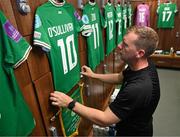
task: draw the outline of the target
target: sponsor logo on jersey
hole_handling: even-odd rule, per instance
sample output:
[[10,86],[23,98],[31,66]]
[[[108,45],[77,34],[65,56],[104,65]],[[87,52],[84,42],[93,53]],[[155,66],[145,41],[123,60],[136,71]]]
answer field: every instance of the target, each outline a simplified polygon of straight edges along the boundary
[[58,14],[62,14],[62,11],[58,11]]
[[75,11],[74,13],[74,17],[75,16],[77,20],[81,20],[81,17],[77,11]]
[[41,37],[41,33],[36,31],[34,33],[34,38],[40,39]]
[[170,7],[165,7],[164,10],[170,10]]
[[108,12],[107,15],[108,19],[109,18],[113,17],[113,13],[112,12]]
[[88,24],[89,23],[89,19],[87,15],[85,13],[82,17],[82,21],[84,24]]
[[20,33],[14,28],[8,20],[4,23],[6,24],[3,24],[3,27],[7,35],[13,40],[17,43],[18,41],[19,43],[19,41],[22,37]]
[[121,17],[121,13],[119,13],[117,14],[120,19]]
[[35,27],[36,29],[40,27],[41,26],[42,26],[41,20],[39,16],[39,15],[36,14],[35,17]]
[[92,14],[91,15],[91,20],[94,21],[96,20],[96,14],[94,13]]

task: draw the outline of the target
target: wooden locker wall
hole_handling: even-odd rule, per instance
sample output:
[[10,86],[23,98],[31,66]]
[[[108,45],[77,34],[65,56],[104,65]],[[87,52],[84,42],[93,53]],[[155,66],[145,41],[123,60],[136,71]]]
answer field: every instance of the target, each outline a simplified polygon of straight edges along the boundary
[[[159,44],[158,49],[167,50],[169,51],[170,49],[170,47],[174,47],[175,50],[180,50],[180,33],[180,29],[179,25],[180,23],[180,14],[179,9],[180,11],[180,1],[178,0],[171,0],[172,2],[177,4],[178,12],[175,16],[175,27],[172,29],[158,29],[157,26],[157,20],[158,16],[156,11],[157,11],[158,4],[158,0],[132,0],[131,3],[133,7],[134,11],[135,11],[136,8],[138,4],[143,3],[145,3],[149,5],[150,7],[150,23],[152,28],[155,29],[159,36],[160,40]],[[162,0],[159,2],[163,3],[167,0]],[[136,16],[136,13],[134,12],[134,16]]]
[[[16,4],[16,0],[0,0],[0,10],[2,10],[6,16],[15,27],[32,46],[33,48],[27,60],[19,67],[15,70],[15,74],[20,87],[25,99],[31,110],[35,118],[36,122],[36,126],[31,136],[52,136],[52,134],[49,130],[50,127],[55,126],[57,129],[59,135],[62,135],[61,127],[59,119],[56,119],[56,121],[51,123],[49,120],[56,113],[57,109],[51,106],[49,100],[49,93],[54,91],[53,87],[52,76],[48,60],[46,54],[38,47],[33,46],[32,40],[33,34],[34,15],[36,8],[48,0],[28,0],[28,3],[32,11],[26,15],[22,15],[18,12]],[[83,95],[85,105],[88,106],[100,109],[105,109],[108,102],[108,98],[113,89],[114,86],[98,81],[99,80],[89,79],[83,76],[83,80],[85,84]],[[119,57],[114,57],[119,53],[116,51],[112,53],[107,57],[105,57],[105,61],[100,64],[94,72],[101,73],[110,73],[114,71],[119,72],[123,67],[123,63]],[[81,66],[83,65],[87,65],[87,51],[86,42],[85,38],[79,35],[79,42],[80,62]],[[92,123],[86,119],[82,119],[80,124],[79,135],[84,136],[90,135],[89,134],[92,129]],[[72,3],[78,12],[82,15],[82,10],[77,8],[77,0],[66,0],[71,3]],[[89,0],[83,0],[85,4]],[[103,36],[105,36],[105,32],[103,29]],[[99,8],[101,3],[98,0]],[[105,37],[104,39],[104,47],[105,45]]]

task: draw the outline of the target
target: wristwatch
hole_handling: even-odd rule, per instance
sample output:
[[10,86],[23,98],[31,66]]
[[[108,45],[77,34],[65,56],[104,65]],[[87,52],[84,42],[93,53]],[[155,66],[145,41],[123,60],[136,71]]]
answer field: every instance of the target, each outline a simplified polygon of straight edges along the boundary
[[76,101],[75,100],[71,101],[68,105],[68,109],[72,110],[75,106]]

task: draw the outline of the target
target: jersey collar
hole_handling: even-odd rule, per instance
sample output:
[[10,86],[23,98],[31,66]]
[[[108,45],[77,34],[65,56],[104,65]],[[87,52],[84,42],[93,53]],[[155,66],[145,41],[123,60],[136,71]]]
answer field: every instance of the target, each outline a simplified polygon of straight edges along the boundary
[[92,7],[93,6],[97,3],[95,2],[93,2],[89,1],[89,3]]
[[64,5],[65,4],[65,0],[61,3],[59,2],[54,1],[56,0],[49,0],[53,5],[59,7]]
[[106,3],[110,6],[113,4],[108,2]]

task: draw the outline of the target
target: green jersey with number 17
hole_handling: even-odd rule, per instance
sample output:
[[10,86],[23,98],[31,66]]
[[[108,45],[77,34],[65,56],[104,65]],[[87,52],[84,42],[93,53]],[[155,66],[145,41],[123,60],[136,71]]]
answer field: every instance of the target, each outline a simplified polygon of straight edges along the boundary
[[93,30],[92,34],[88,37],[87,37],[88,55],[88,63],[92,70],[93,68],[93,71],[96,67],[100,62],[100,61],[104,60],[104,49],[102,35],[102,27],[106,26],[105,25],[105,23],[104,19],[101,14],[98,5],[96,3],[92,3],[89,1],[90,2],[86,4],[83,10],[83,15],[87,15],[89,19],[89,23],[87,24],[90,24]]
[[49,0],[48,2],[39,7],[38,8],[36,12],[35,19],[34,42],[35,45],[38,45],[42,47],[47,53],[49,61],[50,62],[53,75],[53,78],[55,90],[58,90],[65,93],[69,92],[72,88],[72,87],[76,85],[80,79],[80,70],[78,46],[78,33],[80,30],[79,21],[78,23],[77,13],[72,5],[66,2],[62,4],[57,3],[53,0]]
[[107,24],[106,33],[106,55],[109,55],[113,50],[116,46],[116,32],[115,28],[116,29],[115,25],[116,25],[115,23],[116,19],[115,14],[115,10],[112,4],[111,3],[107,3],[104,10],[105,10],[105,20]]
[[160,4],[157,10],[158,16],[158,28],[174,28],[174,20],[175,14],[177,11],[177,7],[175,3],[173,3],[169,2],[171,3],[166,3]]

